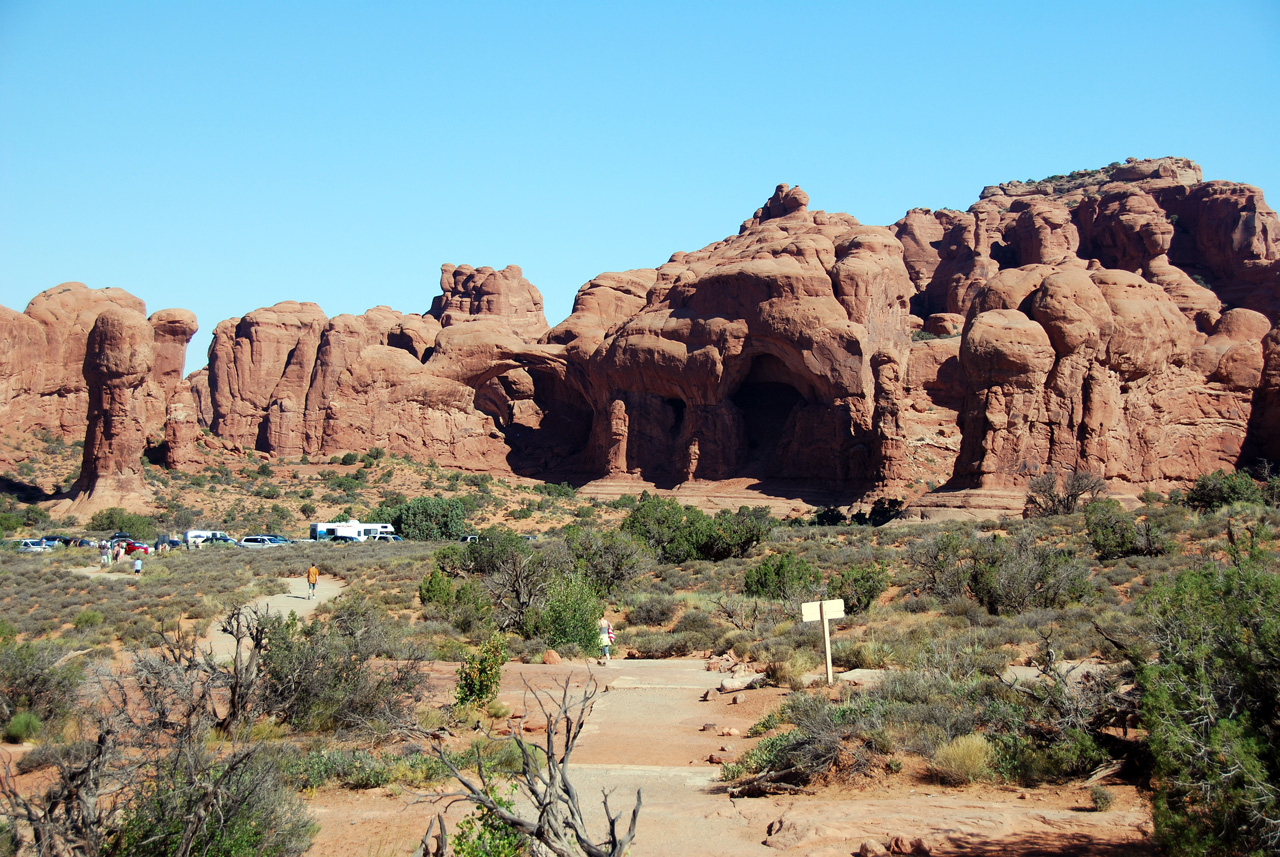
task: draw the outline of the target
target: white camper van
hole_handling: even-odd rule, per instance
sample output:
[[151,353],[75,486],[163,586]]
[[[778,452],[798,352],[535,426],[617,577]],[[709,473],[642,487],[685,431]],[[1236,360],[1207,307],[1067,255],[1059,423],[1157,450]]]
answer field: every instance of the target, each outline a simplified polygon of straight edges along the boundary
[[310,527],[310,539],[317,541],[327,541],[337,539],[344,541],[353,539],[362,542],[380,535],[395,535],[395,530],[391,524],[381,523],[362,523],[357,520],[351,520],[344,522],[334,522],[312,523]]
[[197,548],[206,543],[215,542],[230,543],[234,543],[234,539],[230,537],[223,531],[189,530],[184,533],[183,541],[188,548]]

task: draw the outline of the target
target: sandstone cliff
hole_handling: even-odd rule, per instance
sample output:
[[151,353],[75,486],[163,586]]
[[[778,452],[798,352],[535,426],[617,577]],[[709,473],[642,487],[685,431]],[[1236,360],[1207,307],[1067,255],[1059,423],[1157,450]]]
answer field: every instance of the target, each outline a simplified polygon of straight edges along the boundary
[[[1280,416],[1280,222],[1255,187],[1203,179],[1197,165],[1183,159],[1162,158],[987,188],[966,212],[913,209],[889,228],[865,226],[849,215],[810,210],[805,192],[782,184],[734,235],[651,268],[598,275],[580,289],[570,318],[548,329],[540,293],[517,269],[443,265],[440,293],[421,316],[378,307],[358,316],[327,317],[317,304],[285,302],[218,323],[206,368],[182,380],[178,371],[196,320],[182,311],[162,311],[139,327],[142,303],[123,292],[66,284],[36,297],[24,313],[0,309],[0,413],[17,431],[48,430],[72,439],[88,432],[80,491],[135,490],[120,464],[151,447],[172,467],[199,467],[201,443],[279,456],[324,455],[379,446],[457,467],[557,479],[636,478],[663,485],[738,478],[827,488],[853,499],[872,491],[904,496],[947,482],[922,508],[1014,498],[1034,473],[1082,467],[1101,472],[1119,489],[1163,488],[1262,455],[1277,459]],[[142,342],[124,363],[119,349]]]

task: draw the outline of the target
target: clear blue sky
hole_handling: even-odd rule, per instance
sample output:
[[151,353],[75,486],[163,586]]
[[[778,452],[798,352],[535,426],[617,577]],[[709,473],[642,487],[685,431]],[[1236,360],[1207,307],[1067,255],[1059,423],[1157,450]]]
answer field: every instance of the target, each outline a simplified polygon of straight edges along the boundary
[[20,310],[42,289],[70,280],[128,289],[156,310],[177,305],[196,311],[201,325],[187,365],[200,367],[216,322],[284,299],[315,300],[331,315],[381,305],[423,313],[437,292],[440,263],[521,267],[544,294],[552,324],[567,316],[576,288],[601,271],[651,266],[735,232],[780,181],[803,186],[816,208],[850,212],[866,223],[890,224],[912,206],[967,208],[984,185],[1098,166],[1130,156],[1184,155],[1202,163],[1206,176],[1258,184],[1280,205],[1280,3],[1272,0],[1210,2],[822,3],[570,3],[80,2],[0,0],[0,303]]

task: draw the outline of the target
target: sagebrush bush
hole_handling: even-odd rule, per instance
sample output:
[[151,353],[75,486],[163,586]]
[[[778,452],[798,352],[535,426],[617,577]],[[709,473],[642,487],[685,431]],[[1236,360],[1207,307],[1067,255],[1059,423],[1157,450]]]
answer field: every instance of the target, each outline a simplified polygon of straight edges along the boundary
[[971,783],[987,775],[992,757],[991,745],[982,735],[970,734],[955,738],[937,750],[933,757],[929,771],[939,782],[949,785],[959,785]]
[[659,626],[665,625],[673,619],[680,603],[678,599],[669,596],[655,595],[644,599],[629,609],[627,615],[628,621],[634,625]]

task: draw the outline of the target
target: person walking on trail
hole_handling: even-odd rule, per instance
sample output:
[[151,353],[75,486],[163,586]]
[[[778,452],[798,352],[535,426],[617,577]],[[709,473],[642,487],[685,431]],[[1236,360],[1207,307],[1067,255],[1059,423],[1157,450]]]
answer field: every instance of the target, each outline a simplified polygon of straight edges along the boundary
[[142,571],[142,559],[139,557],[135,557],[134,564],[134,571],[135,579],[140,579]]
[[103,540],[99,549],[100,551],[100,566],[105,568],[111,564],[111,551],[107,542]]
[[319,573],[317,566],[313,563],[308,570],[306,577],[308,585],[308,600],[314,600],[316,589]]
[[599,637],[599,644],[603,654],[605,662],[610,661],[610,647],[614,639],[614,630],[611,624],[606,618],[602,616],[598,623]]

